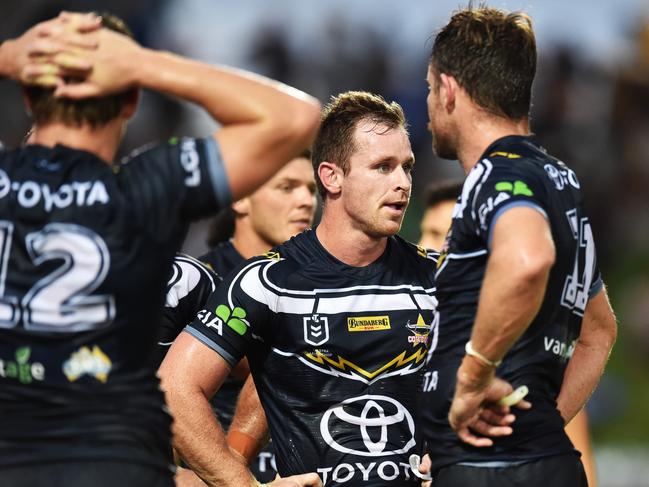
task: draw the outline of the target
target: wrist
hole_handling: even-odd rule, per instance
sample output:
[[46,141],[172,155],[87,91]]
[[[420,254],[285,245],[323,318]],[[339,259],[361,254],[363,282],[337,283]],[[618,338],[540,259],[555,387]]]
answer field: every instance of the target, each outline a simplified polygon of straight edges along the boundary
[[466,355],[473,357],[486,366],[496,368],[502,363],[502,359],[500,360],[492,360],[473,348],[472,342],[470,339],[465,345],[465,349]]
[[235,456],[245,465],[250,464],[260,451],[260,441],[256,438],[243,432],[230,428],[226,439],[228,446]]
[[17,67],[15,63],[16,59],[16,54],[12,52],[16,41],[13,39],[8,39],[0,43],[0,77],[8,78],[16,80],[19,76],[19,73],[16,73]]
[[130,71],[131,77],[129,84],[138,87],[146,88],[151,77],[155,72],[156,61],[154,58],[156,51],[139,45],[135,45],[133,54],[129,55],[133,69]]
[[486,364],[474,356],[469,355],[465,355],[457,372],[457,384],[460,389],[477,391],[484,390],[495,376],[495,368]]

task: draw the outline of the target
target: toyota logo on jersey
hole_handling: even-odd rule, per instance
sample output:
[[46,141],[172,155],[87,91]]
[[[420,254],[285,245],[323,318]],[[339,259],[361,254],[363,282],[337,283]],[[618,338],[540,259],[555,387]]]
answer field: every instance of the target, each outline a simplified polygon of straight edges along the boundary
[[407,453],[415,444],[415,427],[413,418],[409,411],[400,403],[392,398],[380,395],[366,395],[346,400],[328,409],[323,416],[320,423],[320,431],[325,442],[334,449],[340,452],[369,457],[384,456]]

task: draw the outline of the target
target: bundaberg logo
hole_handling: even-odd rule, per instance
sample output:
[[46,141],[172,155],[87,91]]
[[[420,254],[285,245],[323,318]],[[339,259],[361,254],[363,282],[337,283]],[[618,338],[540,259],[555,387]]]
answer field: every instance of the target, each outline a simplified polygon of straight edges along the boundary
[[371,316],[349,317],[347,319],[348,332],[362,332],[369,331],[386,330],[391,328],[389,316],[385,315],[383,316]]

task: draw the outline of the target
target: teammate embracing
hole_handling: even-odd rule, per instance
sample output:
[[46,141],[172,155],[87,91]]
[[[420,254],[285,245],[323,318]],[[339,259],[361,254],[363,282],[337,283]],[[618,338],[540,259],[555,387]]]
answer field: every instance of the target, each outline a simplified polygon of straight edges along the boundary
[[207,400],[243,356],[247,356],[275,446],[278,472],[282,475],[318,471],[325,486],[393,486],[418,485],[408,465],[409,454],[416,453],[419,433],[414,420],[421,368],[426,357],[429,335],[436,335],[433,256],[395,235],[399,231],[410,197],[414,160],[401,107],[365,92],[347,92],[334,98],[324,112],[321,129],[313,146],[313,165],[324,204],[321,224],[263,255],[243,263],[219,286],[195,321],[176,339],[160,369],[168,400],[176,419],[176,446],[192,468],[210,485],[254,485],[253,480],[231,477],[223,460],[226,448],[214,449],[221,434],[212,417]]

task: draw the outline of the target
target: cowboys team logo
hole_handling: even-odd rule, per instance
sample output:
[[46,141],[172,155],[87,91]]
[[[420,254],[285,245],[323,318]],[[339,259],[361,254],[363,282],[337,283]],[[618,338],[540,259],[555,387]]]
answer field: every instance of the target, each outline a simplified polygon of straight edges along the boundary
[[419,314],[418,317],[417,322],[413,324],[408,321],[405,327],[412,333],[408,338],[408,342],[415,346],[426,343],[428,339],[429,334],[431,330],[431,325],[426,324],[421,314]]
[[411,413],[399,402],[391,397],[380,395],[366,395],[358,397],[350,398],[329,408],[322,417],[320,424],[320,431],[325,442],[332,448],[339,452],[366,457],[380,457],[406,453],[415,446],[415,424]]
[[305,342],[314,346],[318,346],[323,344],[329,340],[329,333],[328,318],[315,314],[311,316],[303,318],[304,338]]

